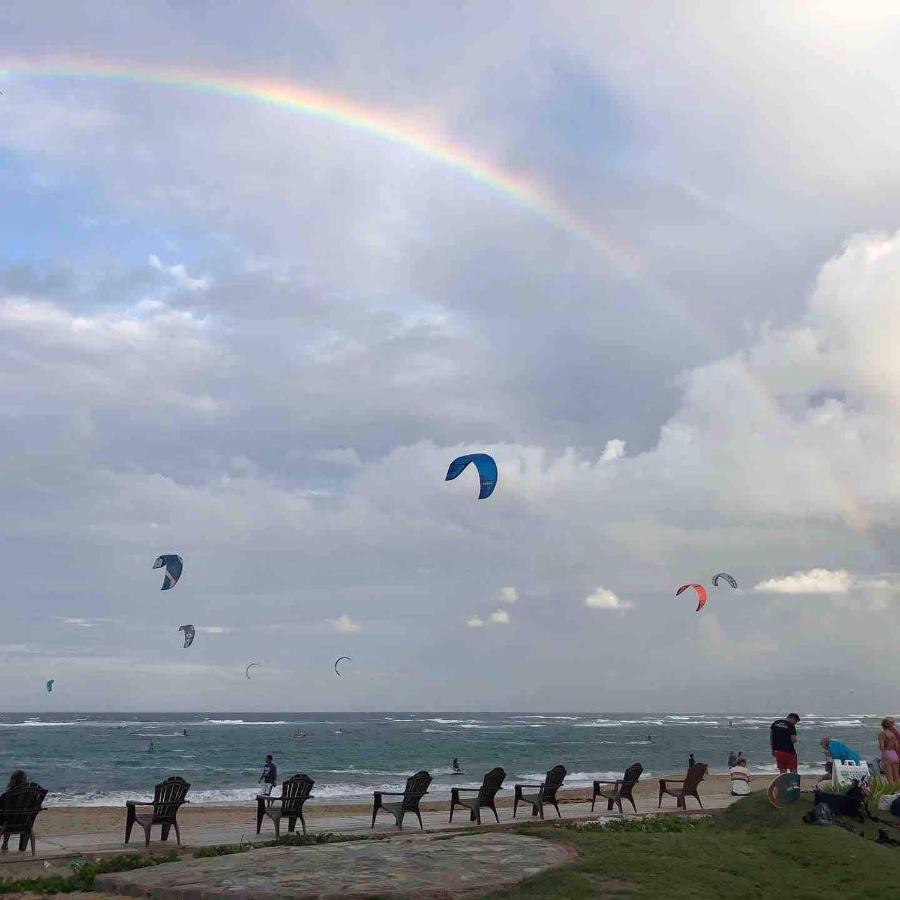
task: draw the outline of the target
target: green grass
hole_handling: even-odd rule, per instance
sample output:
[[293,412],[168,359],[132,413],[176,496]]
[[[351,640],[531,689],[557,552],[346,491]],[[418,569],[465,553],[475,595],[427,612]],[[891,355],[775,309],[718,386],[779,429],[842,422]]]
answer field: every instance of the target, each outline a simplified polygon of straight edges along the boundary
[[[805,825],[801,818],[811,807],[811,798],[805,794],[794,806],[776,811],[761,793],[744,799],[719,816],[697,822],[682,830],[666,832],[661,825],[638,830],[624,825],[611,829],[558,828],[528,829],[526,833],[567,842],[578,848],[579,859],[570,865],[527,880],[512,888],[488,895],[494,900],[554,898],[569,900],[628,897],[686,900],[690,898],[767,898],[777,897],[818,898],[828,895],[877,900],[897,894],[900,877],[900,848],[883,847],[859,836],[862,825],[852,822],[853,833],[839,826],[825,827]],[[865,827],[868,838],[876,836],[878,827],[871,823]],[[892,836],[900,838],[900,833],[894,828]]]
[[162,857],[134,855],[120,855],[94,862],[72,863],[73,874],[69,876],[58,875],[42,878],[31,878],[11,880],[0,880],[0,894],[23,893],[48,894],[68,893],[91,890],[97,875],[113,872],[128,871],[177,860],[175,853]]

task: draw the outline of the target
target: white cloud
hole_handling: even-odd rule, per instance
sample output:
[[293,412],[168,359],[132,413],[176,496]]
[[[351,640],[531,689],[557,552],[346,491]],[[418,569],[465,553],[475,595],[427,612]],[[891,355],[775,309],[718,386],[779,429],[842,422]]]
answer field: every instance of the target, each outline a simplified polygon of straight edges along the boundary
[[509,586],[507,587],[502,587],[499,592],[499,596],[500,602],[508,604],[513,604],[517,601],[518,597],[517,589],[513,586]]
[[856,579],[846,570],[830,570],[822,568],[816,568],[805,572],[800,571],[787,576],[765,580],[760,582],[754,586],[754,591],[785,594],[844,594],[850,591],[854,585]]
[[510,616],[508,611],[504,609],[497,609],[489,615],[489,622],[496,624],[508,624],[510,621]]
[[604,462],[622,458],[625,452],[626,442],[619,439],[612,439],[607,441],[601,459]]
[[363,464],[356,449],[351,447],[346,447],[342,448],[332,448],[321,450],[316,453],[314,458],[320,461],[352,469],[358,469],[362,468]]
[[610,590],[601,586],[584,599],[584,606],[592,608],[610,610],[625,610],[633,607],[630,601],[621,599],[617,594]]
[[480,628],[484,626],[484,622],[479,616],[473,616],[467,620],[466,625],[469,628]]
[[326,619],[326,622],[335,632],[348,634],[360,632],[362,627],[360,623],[352,619],[346,614],[342,614],[336,619]]
[[96,627],[96,622],[88,619],[76,617],[55,617],[64,623],[81,627],[88,628]]
[[189,275],[184,264],[166,265],[155,255],[150,255],[149,264],[158,271],[168,274],[178,286],[190,291],[204,291],[208,289],[212,282],[210,278],[206,277],[195,278]]

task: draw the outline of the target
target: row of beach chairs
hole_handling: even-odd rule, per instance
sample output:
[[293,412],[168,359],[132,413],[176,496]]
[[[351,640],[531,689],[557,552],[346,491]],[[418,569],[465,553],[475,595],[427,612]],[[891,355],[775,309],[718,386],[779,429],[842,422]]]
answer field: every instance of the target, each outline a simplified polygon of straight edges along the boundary
[[[144,830],[145,845],[149,846],[151,826],[160,825],[162,841],[168,840],[170,830],[174,829],[178,846],[182,844],[176,814],[187,801],[190,784],[179,776],[171,776],[155,786],[153,801],[126,801],[125,843],[129,843],[134,824]],[[0,795],[0,836],[4,850],[11,835],[18,835],[20,852],[30,843],[33,856],[35,852],[33,828],[47,791],[35,782]],[[257,796],[257,834],[265,818],[273,821],[276,837],[280,837],[282,819],[286,819],[289,833],[294,831],[298,819],[305,835],[304,803],[312,797],[314,780],[304,773],[298,773],[282,783],[282,794],[276,797],[261,795]],[[380,812],[384,811],[393,816],[398,829],[402,829],[405,815],[414,814],[424,829],[419,804],[429,791],[433,776],[423,770],[409,777],[402,792],[375,791],[373,800],[372,829]],[[450,787],[450,823],[458,807],[468,810],[471,821],[480,825],[482,810],[489,809],[500,822],[495,799],[506,777],[505,769],[498,767],[486,773],[479,787]],[[544,806],[552,806],[561,818],[557,796],[567,773],[565,766],[557,765],[549,770],[541,783],[519,783],[514,786],[513,819],[520,805],[530,806],[532,816],[544,819]],[[594,780],[591,804],[592,812],[598,799],[607,801],[607,811],[617,807],[621,814],[623,801],[629,802],[637,813],[633,792],[643,771],[641,763],[634,763],[619,780]],[[678,809],[686,809],[686,797],[694,797],[702,808],[698,788],[707,771],[707,764],[697,763],[689,768],[684,779],[659,779],[659,807],[665,795],[675,797]]]

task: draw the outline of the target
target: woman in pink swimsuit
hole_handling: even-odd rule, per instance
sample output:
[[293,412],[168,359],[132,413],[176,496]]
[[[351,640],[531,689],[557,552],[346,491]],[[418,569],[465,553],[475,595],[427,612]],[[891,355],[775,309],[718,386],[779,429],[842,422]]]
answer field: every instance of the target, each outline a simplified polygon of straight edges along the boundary
[[888,780],[892,782],[900,781],[900,735],[892,718],[885,718],[881,724],[882,730],[879,734],[878,742],[881,753],[881,762],[883,773]]

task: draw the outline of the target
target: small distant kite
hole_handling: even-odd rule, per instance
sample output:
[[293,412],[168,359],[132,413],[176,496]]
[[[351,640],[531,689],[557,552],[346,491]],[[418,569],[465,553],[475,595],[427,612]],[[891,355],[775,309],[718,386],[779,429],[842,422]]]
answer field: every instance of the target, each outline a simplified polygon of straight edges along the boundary
[[180,626],[178,630],[184,632],[184,647],[185,649],[191,646],[195,636],[195,629],[193,625],[188,624]]
[[341,673],[338,668],[338,663],[343,660],[352,661],[350,657],[345,656],[341,656],[335,661],[334,666],[335,673],[339,676],[341,676]]
[[489,454],[478,453],[458,457],[451,462],[445,480],[450,481],[458,477],[470,463],[474,463],[480,478],[480,490],[478,499],[487,499],[495,489],[498,478],[498,469],[495,461]]
[[245,675],[248,680],[252,680],[249,673],[251,668],[260,666],[258,663],[253,662],[246,667],[245,671]]
[[707,593],[705,588],[703,585],[696,583],[690,583],[680,586],[676,592],[676,597],[689,588],[694,588],[698,597],[698,604],[696,612],[699,612],[705,605],[707,601]]
[[733,589],[737,589],[738,586],[735,578],[727,573],[723,572],[714,576],[712,580],[712,585],[718,587],[719,578],[727,581]]
[[46,682],[46,689],[48,693],[52,692],[55,679],[51,679]]
[[180,556],[172,554],[166,554],[158,557],[153,565],[153,570],[165,566],[166,571],[161,590],[168,590],[174,587],[177,583],[182,573],[183,567],[183,561]]

